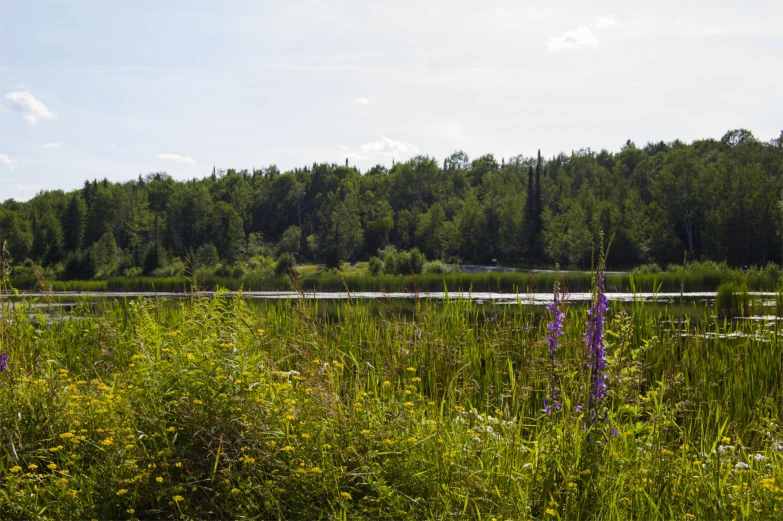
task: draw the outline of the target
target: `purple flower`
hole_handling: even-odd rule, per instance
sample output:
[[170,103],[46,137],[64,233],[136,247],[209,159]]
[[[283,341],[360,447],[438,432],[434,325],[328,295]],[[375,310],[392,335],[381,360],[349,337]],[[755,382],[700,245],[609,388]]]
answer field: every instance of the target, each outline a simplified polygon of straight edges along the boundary
[[5,353],[0,353],[0,372],[2,372],[7,369],[8,361],[8,357]]
[[576,408],[576,412],[579,413],[581,413],[583,410],[582,406],[580,405],[579,404]]
[[590,393],[588,406],[593,412],[593,418],[595,421],[595,410],[599,408],[603,399],[607,393],[607,389],[604,371],[606,367],[604,336],[604,315],[607,310],[607,298],[604,293],[605,287],[603,273],[598,276],[596,287],[596,293],[593,305],[588,312],[588,326],[585,341],[588,348],[590,377]]
[[[560,393],[557,382],[557,375],[555,371],[557,364],[557,355],[558,339],[563,333],[563,321],[564,313],[561,309],[558,288],[556,283],[554,291],[553,303],[547,308],[552,314],[552,321],[547,325],[548,333],[547,340],[549,344],[551,365],[551,381],[552,397],[554,404],[554,408],[557,412],[561,409],[562,403],[558,400]],[[544,402],[545,409],[546,414],[551,414],[552,408],[547,397]]]

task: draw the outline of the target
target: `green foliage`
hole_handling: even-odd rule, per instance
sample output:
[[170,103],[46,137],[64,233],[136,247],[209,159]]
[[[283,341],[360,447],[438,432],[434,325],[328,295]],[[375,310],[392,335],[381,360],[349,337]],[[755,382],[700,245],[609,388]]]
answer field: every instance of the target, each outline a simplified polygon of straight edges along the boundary
[[779,141],[764,143],[741,129],[728,132],[723,139],[649,144],[641,149],[629,140],[619,152],[581,150],[548,158],[519,156],[500,161],[489,153],[472,160],[463,152],[455,152],[441,164],[434,158],[419,156],[389,168],[379,164],[362,175],[357,169],[333,164],[315,164],[281,173],[274,165],[252,171],[218,171],[202,179],[179,182],[160,172],[122,183],[93,180],[73,192],[43,191],[25,203],[9,200],[0,203],[0,241],[5,241],[16,265],[29,257],[54,273],[74,273],[64,265],[86,257],[93,246],[113,235],[117,250],[114,262],[95,258],[94,276],[103,277],[123,273],[177,273],[186,256],[210,244],[217,252],[202,271],[214,272],[222,261],[222,273],[246,272],[242,265],[247,258],[297,252],[306,260],[332,267],[369,259],[377,250],[392,246],[401,252],[416,247],[429,258],[465,264],[488,264],[496,258],[501,265],[531,268],[559,265],[587,269],[600,233],[615,237],[608,262],[611,270],[642,265],[680,263],[686,250],[689,260],[725,262],[732,267],[782,265],[783,241],[779,201],[783,180]]
[[674,316],[637,302],[622,310],[615,307],[607,323],[608,418],[595,424],[578,411],[589,377],[583,370],[585,308],[573,306],[568,311],[557,357],[564,408],[549,415],[542,413],[548,374],[547,318],[523,305],[491,310],[466,300],[420,301],[410,316],[393,312],[379,320],[368,301],[345,302],[331,319],[316,301],[266,303],[253,308],[244,300],[220,294],[172,305],[170,301],[109,302],[101,309],[81,304],[67,314],[54,307],[54,321],[28,313],[33,301],[5,310],[0,320],[1,351],[9,356],[9,371],[0,372],[0,420],[4,437],[0,452],[0,519],[104,519],[192,517],[279,519],[629,519],[778,520],[783,512],[783,465],[777,448],[783,437],[783,347],[761,322],[712,322],[712,309],[695,309],[685,338]]
[[275,265],[275,274],[279,275],[283,275],[287,274],[293,270],[296,264],[294,256],[290,253],[282,253],[279,257]]

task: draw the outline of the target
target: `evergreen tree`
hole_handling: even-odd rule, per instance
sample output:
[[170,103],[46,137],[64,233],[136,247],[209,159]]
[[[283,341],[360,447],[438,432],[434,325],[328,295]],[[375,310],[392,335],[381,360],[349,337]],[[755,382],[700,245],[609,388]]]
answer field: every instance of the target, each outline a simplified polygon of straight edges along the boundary
[[62,220],[64,243],[66,251],[77,251],[82,245],[84,235],[87,210],[86,204],[77,191],[72,194],[69,200],[68,206]]

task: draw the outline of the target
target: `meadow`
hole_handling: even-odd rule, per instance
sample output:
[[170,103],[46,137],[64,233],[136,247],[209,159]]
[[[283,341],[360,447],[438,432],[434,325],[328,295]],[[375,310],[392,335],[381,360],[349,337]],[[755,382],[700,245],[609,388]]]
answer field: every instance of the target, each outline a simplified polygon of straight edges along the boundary
[[277,301],[252,308],[244,298],[219,293],[213,297],[190,296],[174,306],[148,298],[61,310],[53,298],[1,300],[0,351],[6,358],[0,376],[0,519],[437,519],[525,520],[630,519],[780,519],[783,515],[783,351],[776,322],[719,319],[704,303],[662,308],[640,302],[611,305],[602,315],[600,356],[596,359],[596,312],[563,303],[550,310],[512,304],[492,313],[471,300],[414,301],[412,310],[397,310],[394,302],[349,300],[327,315],[317,300]]

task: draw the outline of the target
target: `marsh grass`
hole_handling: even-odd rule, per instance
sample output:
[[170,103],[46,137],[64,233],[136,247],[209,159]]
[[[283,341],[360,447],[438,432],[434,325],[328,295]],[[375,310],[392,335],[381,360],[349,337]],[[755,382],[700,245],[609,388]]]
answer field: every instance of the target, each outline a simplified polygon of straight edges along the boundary
[[[400,292],[419,291],[469,291],[524,292],[529,291],[550,292],[557,277],[561,284],[573,292],[591,291],[592,275],[588,273],[513,272],[455,273],[445,274],[425,273],[414,276],[396,275],[384,275],[374,276],[361,269],[338,272],[319,272],[308,267],[298,267],[298,277],[300,286],[307,291],[374,291]],[[665,272],[613,274],[606,277],[607,292],[673,292],[716,291],[721,284],[728,283],[746,287],[750,291],[776,291],[780,284],[779,277],[774,273],[762,270],[751,270],[747,272],[725,268],[706,267],[698,266]],[[101,281],[56,281],[51,283],[55,291],[190,291],[194,280],[183,277],[112,277]],[[210,276],[197,281],[199,287],[212,291],[220,287],[233,290],[258,291],[290,290],[290,277],[278,276],[269,278],[249,276],[235,279]],[[35,289],[38,283],[33,276],[11,280],[20,289]]]
[[417,298],[412,312],[398,312],[392,299],[382,317],[365,300],[346,300],[331,319],[323,318],[318,301],[281,301],[251,310],[244,299],[220,294],[210,298],[190,297],[177,307],[142,298],[96,308],[85,304],[60,316],[48,316],[30,300],[5,307],[0,324],[0,351],[9,355],[8,371],[0,373],[0,519],[402,519],[780,519],[783,514],[783,474],[780,417],[783,400],[783,352],[775,332],[755,322],[716,319],[706,306],[700,319],[682,319],[675,308],[654,312],[641,301],[612,305],[607,326],[609,392],[609,418],[592,424],[576,407],[586,402],[584,309],[568,308],[557,368],[564,406],[549,417],[542,412],[550,369],[544,316],[525,305],[508,306],[487,319],[477,303],[456,298],[438,304]]

